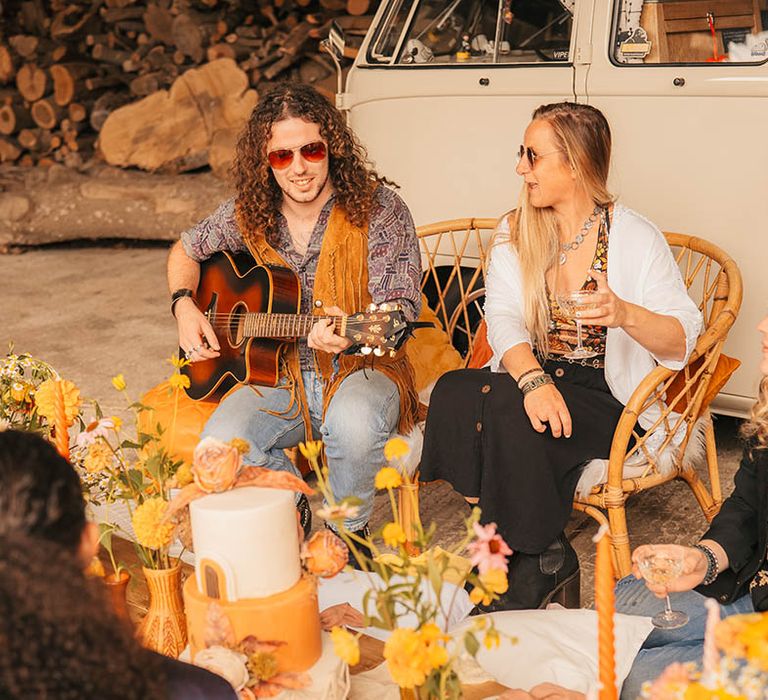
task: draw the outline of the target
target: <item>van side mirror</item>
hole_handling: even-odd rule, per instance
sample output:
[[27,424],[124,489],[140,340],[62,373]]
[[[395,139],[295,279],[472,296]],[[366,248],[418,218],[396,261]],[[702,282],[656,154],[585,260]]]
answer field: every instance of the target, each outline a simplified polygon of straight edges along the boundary
[[320,42],[320,46],[321,50],[329,54],[333,61],[336,69],[337,77],[337,96],[343,92],[343,76],[340,62],[344,55],[344,51],[346,42],[344,32],[335,19],[331,24],[329,31],[328,36]]

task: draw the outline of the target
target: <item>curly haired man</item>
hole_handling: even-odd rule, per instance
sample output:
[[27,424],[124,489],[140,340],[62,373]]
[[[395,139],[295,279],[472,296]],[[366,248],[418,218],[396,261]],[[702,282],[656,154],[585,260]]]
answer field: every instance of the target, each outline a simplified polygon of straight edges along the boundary
[[[213,214],[183,234],[171,251],[168,263],[168,279],[178,325],[179,343],[194,363],[218,357],[219,339],[188,291],[197,289],[201,262],[217,251],[250,252],[259,263],[292,268],[301,283],[301,313],[322,313],[334,316],[362,311],[368,303],[399,302],[408,320],[415,320],[420,310],[420,257],[412,217],[402,199],[385,185],[391,183],[376,173],[342,115],[310,86],[286,83],[275,87],[258,102],[240,138],[233,168],[237,196],[223,203]],[[377,358],[375,362],[348,353],[351,341],[334,333],[331,321],[318,320],[306,338],[292,343],[282,357],[282,379],[278,387],[242,387],[225,398],[206,425],[203,434],[225,439],[244,438],[251,444],[246,463],[298,473],[282,450],[308,439],[322,437],[332,490],[336,498],[356,497],[362,502],[356,514],[344,523],[352,531],[364,532],[372,510],[375,473],[383,462],[383,445],[395,430],[408,430],[414,423],[417,405],[412,370],[402,350],[393,358]],[[307,532],[311,513],[303,496],[297,503]]]

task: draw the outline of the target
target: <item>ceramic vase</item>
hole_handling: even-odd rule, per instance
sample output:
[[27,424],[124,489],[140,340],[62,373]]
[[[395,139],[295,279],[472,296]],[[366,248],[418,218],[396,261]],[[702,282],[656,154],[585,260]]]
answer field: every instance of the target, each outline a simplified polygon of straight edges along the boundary
[[178,564],[174,567],[167,569],[150,569],[142,567],[147,584],[149,596],[149,608],[147,614],[141,622],[137,631],[137,637],[145,647],[176,659],[187,645],[187,628],[181,592],[181,568]]

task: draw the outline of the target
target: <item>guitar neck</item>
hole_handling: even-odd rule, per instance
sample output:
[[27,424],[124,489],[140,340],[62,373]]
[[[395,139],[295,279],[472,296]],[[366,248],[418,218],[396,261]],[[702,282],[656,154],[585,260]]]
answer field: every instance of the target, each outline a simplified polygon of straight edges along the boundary
[[307,337],[312,327],[317,321],[327,319],[333,321],[333,329],[336,334],[344,336],[346,328],[346,317],[330,316],[318,316],[303,314],[290,314],[250,312],[243,314],[241,331],[243,337],[278,338],[288,338]]

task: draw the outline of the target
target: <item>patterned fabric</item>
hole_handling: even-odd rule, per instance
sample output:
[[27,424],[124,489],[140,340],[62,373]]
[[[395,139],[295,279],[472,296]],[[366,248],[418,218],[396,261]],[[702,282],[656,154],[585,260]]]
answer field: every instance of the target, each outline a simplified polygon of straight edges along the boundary
[[[577,346],[577,329],[575,320],[565,317],[551,290],[547,287],[547,292],[550,309],[550,331],[548,335],[549,351],[548,359],[560,362],[576,363],[597,368],[604,368],[605,348],[607,331],[605,326],[582,325],[582,345],[599,354],[594,357],[583,360],[570,360],[562,356],[573,351]],[[590,268],[607,273],[608,239],[608,228],[605,222],[605,218],[601,216],[597,237],[596,251]],[[581,290],[597,290],[597,283],[589,274],[581,288]]]
[[[369,224],[368,239],[368,258],[369,292],[374,302],[395,301],[400,303],[407,320],[416,320],[420,309],[421,260],[412,217],[406,205],[397,194],[385,187],[379,186]],[[191,259],[201,262],[217,251],[247,252],[235,215],[235,199],[231,198],[220,205],[213,214],[181,234],[182,245]],[[267,241],[280,255],[298,276],[302,290],[313,290],[315,273],[325,230],[336,198],[332,195],[321,211],[310,238],[306,253],[302,255],[294,249],[287,222],[283,214],[278,215],[279,231]],[[313,370],[312,355],[303,339],[299,343],[302,370]],[[302,292],[301,313],[311,313],[311,294]],[[345,309],[349,314],[359,309]]]

